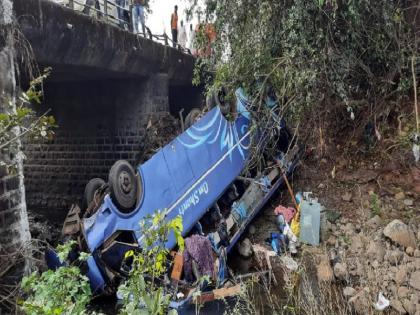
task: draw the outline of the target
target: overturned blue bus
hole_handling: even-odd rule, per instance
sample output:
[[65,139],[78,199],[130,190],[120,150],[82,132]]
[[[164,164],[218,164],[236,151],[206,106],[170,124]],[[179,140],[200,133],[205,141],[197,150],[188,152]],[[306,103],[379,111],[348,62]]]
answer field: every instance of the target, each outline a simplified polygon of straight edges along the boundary
[[[63,226],[63,234],[68,237],[77,237],[82,251],[90,253],[87,263],[87,273],[93,292],[100,293],[115,291],[124,274],[121,270],[125,253],[130,250],[139,246],[142,233],[139,229],[139,221],[159,209],[166,209],[168,221],[181,214],[183,220],[183,234],[187,237],[200,221],[205,235],[211,239],[216,251],[223,247],[227,253],[232,249],[250,222],[276,190],[283,184],[284,178],[283,173],[289,176],[294,170],[303,151],[292,140],[284,122],[280,117],[275,116],[275,132],[269,135],[275,138],[275,151],[272,160],[266,161],[266,168],[257,172],[248,172],[246,179],[243,173],[249,162],[250,147],[265,136],[259,132],[251,130],[251,114],[249,110],[251,105],[242,89],[235,90],[236,108],[234,118],[230,121],[225,118],[224,110],[219,99],[202,117],[187,117],[191,126],[160,150],[149,160],[135,168],[125,161],[117,161],[111,169],[107,183],[99,179],[91,180],[86,187],[82,210],[76,206],[72,207]],[[265,101],[268,108],[276,108],[276,98],[267,96]],[[176,244],[174,237],[170,237],[167,244],[168,249],[172,249]]]

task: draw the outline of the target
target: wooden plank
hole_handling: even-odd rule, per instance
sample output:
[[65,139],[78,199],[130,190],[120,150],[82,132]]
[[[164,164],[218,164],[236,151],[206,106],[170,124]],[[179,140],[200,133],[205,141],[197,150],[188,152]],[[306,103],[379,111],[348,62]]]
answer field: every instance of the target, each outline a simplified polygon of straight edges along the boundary
[[181,279],[183,267],[183,255],[177,252],[174,258],[174,263],[171,275],[171,279],[179,281]]
[[241,285],[239,284],[236,285],[231,287],[226,288],[222,288],[213,290],[214,298],[217,299],[222,299],[229,296],[233,296],[239,294],[241,291]]
[[215,297],[212,290],[211,292],[207,292],[202,294],[198,296],[193,298],[191,302],[192,303],[200,304],[204,304],[204,303],[213,301],[215,298]]

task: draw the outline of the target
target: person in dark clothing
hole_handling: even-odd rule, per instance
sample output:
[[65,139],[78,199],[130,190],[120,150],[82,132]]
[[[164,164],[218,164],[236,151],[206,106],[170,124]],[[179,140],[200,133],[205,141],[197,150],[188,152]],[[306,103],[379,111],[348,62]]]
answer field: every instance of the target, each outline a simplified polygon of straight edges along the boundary
[[145,38],[146,36],[145,15],[144,16],[145,4],[145,0],[132,0],[133,8],[133,22],[134,26],[133,29],[134,33],[138,34],[140,32],[139,29],[139,21],[142,27],[143,35]]
[[100,11],[100,7],[99,0],[86,0],[85,6],[83,10],[83,14],[84,13],[88,15],[89,15],[90,11],[90,8],[94,6],[97,11],[98,17],[102,17],[102,13]]
[[124,9],[126,4],[126,0],[116,0],[117,9],[118,19],[119,20],[118,23],[120,26],[120,27],[124,28],[125,21],[124,20]]
[[174,8],[174,13],[172,13],[171,18],[171,28],[173,44],[173,46],[175,49],[178,41],[178,17],[177,13],[178,7],[176,4]]

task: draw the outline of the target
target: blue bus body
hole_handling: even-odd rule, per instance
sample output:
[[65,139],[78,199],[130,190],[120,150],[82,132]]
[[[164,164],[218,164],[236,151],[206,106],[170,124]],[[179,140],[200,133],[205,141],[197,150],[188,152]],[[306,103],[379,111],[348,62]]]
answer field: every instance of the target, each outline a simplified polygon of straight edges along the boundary
[[[119,211],[109,195],[105,196],[102,203],[91,217],[82,220],[82,232],[87,247],[91,254],[87,260],[88,268],[87,274],[93,291],[99,293],[104,292],[108,284],[106,273],[103,266],[104,260],[99,253],[105,242],[120,231],[128,231],[134,233],[137,244],[141,246],[142,231],[138,228],[140,220],[152,214],[157,210],[166,210],[168,221],[179,215],[182,216],[185,236],[225,192],[246,167],[252,137],[250,129],[250,114],[247,109],[249,105],[242,88],[235,92],[237,113],[235,121],[227,121],[217,106],[205,114],[202,118],[160,150],[149,160],[137,167],[143,189],[135,209],[128,214]],[[281,175],[270,181],[266,176],[259,179],[260,183],[252,189],[253,201],[245,194],[232,208],[238,228],[231,236],[227,250],[231,250],[251,220],[283,182]],[[287,175],[292,173],[298,160],[288,161],[286,168]],[[166,245],[169,250],[177,244],[172,234]],[[126,250],[122,245],[113,255],[123,257]],[[266,105],[270,107],[275,104],[275,100],[267,99]],[[285,128],[284,120],[279,119],[279,128]],[[172,307],[179,307],[184,301],[173,303]]]

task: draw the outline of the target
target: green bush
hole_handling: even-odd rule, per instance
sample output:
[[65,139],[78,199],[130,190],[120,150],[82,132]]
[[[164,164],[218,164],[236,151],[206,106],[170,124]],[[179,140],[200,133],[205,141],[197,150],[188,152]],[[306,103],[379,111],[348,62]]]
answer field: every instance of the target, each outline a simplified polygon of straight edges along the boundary
[[[81,274],[80,269],[76,266],[65,265],[55,270],[49,270],[40,274],[36,272],[27,277],[23,278],[21,286],[26,294],[26,298],[22,303],[22,308],[25,314],[34,315],[57,315],[62,314],[75,315],[86,314],[86,307],[92,297],[89,283],[87,277]],[[57,248],[60,260],[64,261],[75,242],[70,242]]]
[[[257,80],[264,82],[268,78],[281,100],[283,106],[287,103],[288,113],[295,115],[321,105],[325,105],[325,100],[339,100],[346,106],[349,112],[353,112],[357,100],[366,100],[371,109],[387,98],[404,94],[412,84],[410,77],[410,57],[418,55],[418,43],[415,39],[412,27],[406,23],[404,1],[372,0],[292,0],[278,1],[258,0],[252,1],[206,0],[206,21],[214,21],[218,36],[214,46],[214,55],[210,58],[204,58],[197,63],[196,81],[204,71],[214,72],[213,81],[206,82],[211,86],[225,85],[231,88],[243,86],[252,92],[252,85]],[[267,117],[261,117],[260,113],[255,113],[256,118],[264,122]],[[189,0],[193,4],[192,11],[197,8],[195,0]]]

